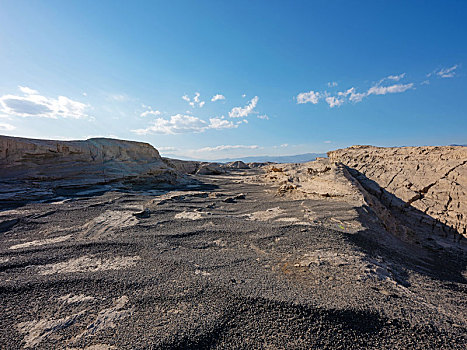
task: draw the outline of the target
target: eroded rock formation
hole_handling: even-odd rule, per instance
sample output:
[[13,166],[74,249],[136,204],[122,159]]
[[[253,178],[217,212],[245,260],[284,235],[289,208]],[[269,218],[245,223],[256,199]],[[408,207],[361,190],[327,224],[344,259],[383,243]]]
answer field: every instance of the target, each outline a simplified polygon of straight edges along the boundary
[[436,147],[414,147],[384,148],[368,146],[355,146],[334,151],[328,153],[330,161],[344,164],[355,179],[370,193],[379,199],[383,205],[395,212],[401,212],[420,223],[442,231],[456,231],[465,236],[467,232],[467,147],[456,146]]
[[30,139],[4,136],[0,136],[0,178],[2,189],[0,196],[0,201],[8,202],[20,201],[30,197],[44,198],[56,194],[59,189],[81,188],[118,182],[174,184],[185,181],[184,177],[174,169],[164,163],[157,150],[149,144],[145,143],[103,138],[97,138],[81,141],[59,141]]

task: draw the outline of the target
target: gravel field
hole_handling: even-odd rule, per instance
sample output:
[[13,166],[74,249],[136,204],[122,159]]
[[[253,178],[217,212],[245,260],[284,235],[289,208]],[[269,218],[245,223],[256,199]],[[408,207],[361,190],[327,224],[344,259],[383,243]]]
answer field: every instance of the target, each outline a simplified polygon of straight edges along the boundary
[[[47,203],[33,203],[0,212],[0,349],[67,349],[300,349],[321,348],[344,349],[465,349],[467,342],[466,256],[459,250],[431,250],[403,243],[385,232],[369,213],[360,213],[357,218],[364,229],[352,234],[340,220],[331,221],[353,209],[346,203],[327,200],[295,200],[275,196],[272,185],[252,181],[255,170],[237,171],[221,176],[197,176],[202,185],[156,196],[141,193],[109,192],[87,197],[59,198]],[[327,213],[328,220],[326,225],[309,218],[309,212]]]

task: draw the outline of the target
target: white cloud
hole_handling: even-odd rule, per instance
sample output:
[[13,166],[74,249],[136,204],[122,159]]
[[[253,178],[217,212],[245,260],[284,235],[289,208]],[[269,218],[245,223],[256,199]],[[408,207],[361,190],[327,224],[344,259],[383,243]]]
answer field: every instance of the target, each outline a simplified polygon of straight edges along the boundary
[[82,93],[83,96],[87,96],[87,93],[85,92]]
[[353,90],[350,95],[349,100],[352,102],[356,103],[361,102],[366,95],[365,93],[357,93],[354,88],[352,88]]
[[197,104],[200,108],[204,106],[205,102],[200,100],[200,93],[198,92],[196,92],[194,98],[193,96],[193,100],[190,99],[188,95],[186,95],[186,94],[182,96],[182,99],[188,102],[191,107],[195,107]]
[[239,124],[235,124],[223,118],[210,118],[209,123],[197,117],[189,115],[177,114],[169,118],[171,119],[158,118],[149,126],[147,128],[131,130],[132,132],[140,135],[153,134],[172,134],[195,133],[200,133],[209,129],[220,130],[222,129],[237,128]]
[[231,121],[226,120],[222,118],[210,118],[209,121],[210,121],[209,128],[212,129],[221,130],[219,129],[237,128],[239,124],[235,124]]
[[[407,73],[402,73],[398,75],[390,75],[378,81],[375,85],[371,87],[365,92],[357,92],[354,86],[344,91],[337,92],[332,94],[326,91],[322,92],[312,90],[308,92],[304,92],[297,95],[296,99],[298,104],[312,103],[317,104],[322,98],[332,108],[341,106],[347,101],[355,103],[361,102],[366,97],[373,95],[384,95],[392,93],[400,93],[413,88],[414,84],[413,83],[403,84],[395,84],[387,86],[380,86],[385,81],[399,81],[405,77]],[[327,86],[332,87],[337,86],[337,83],[333,82],[329,82]],[[442,74],[451,74],[452,70],[444,70]],[[456,69],[456,66],[450,68]]]
[[37,95],[38,93],[38,91],[30,88],[28,87],[18,86],[19,90],[25,94],[30,95]]
[[129,100],[128,96],[123,94],[110,94],[109,96],[108,94],[108,99],[119,102],[125,102]]
[[16,127],[10,124],[6,123],[0,123],[0,131],[11,131],[16,129]]
[[76,101],[64,96],[58,96],[56,99],[43,96],[38,93],[38,91],[25,87],[20,86],[19,89],[23,92],[24,96],[20,96],[11,94],[4,95],[0,97],[0,111],[8,115],[26,117],[40,117],[57,119],[58,118],[72,118],[76,119],[88,117],[86,110],[89,106],[83,103]]
[[458,65],[455,65],[449,68],[444,68],[435,73],[437,74],[437,75],[443,78],[450,78],[454,77],[456,73],[455,71],[458,67]]
[[157,110],[154,110],[150,109],[140,114],[141,117],[146,117],[150,115],[152,115],[156,116],[161,114],[161,112]]
[[334,87],[338,86],[338,83],[336,82],[328,82],[327,85],[329,87]]
[[257,145],[218,145],[220,146],[210,147],[206,147],[195,150],[192,151],[196,152],[212,152],[229,150],[238,149],[257,149],[261,148]]
[[163,134],[175,134],[195,132],[203,132],[207,126],[206,122],[196,117],[187,115],[177,114],[178,115],[171,116],[170,119],[158,118],[154,121],[152,125],[144,129],[136,129],[131,131],[135,133],[141,135],[154,133]]
[[211,98],[212,103],[213,102],[220,100],[225,100],[225,96],[221,94],[217,94],[215,95]]
[[257,104],[259,99],[256,95],[250,102],[247,106],[243,107],[234,107],[229,113],[229,117],[234,118],[238,118],[242,117],[242,118],[246,117],[253,112],[253,111]]
[[174,147],[168,146],[166,147],[156,147],[157,150],[161,152],[171,152],[178,151],[178,149]]
[[265,120],[269,120],[269,117],[266,115],[258,115],[257,118]]
[[327,141],[324,141],[324,143],[329,144],[333,142],[329,140],[325,140]]
[[285,143],[283,144],[281,144],[280,147],[284,148],[289,146],[289,144]]
[[242,94],[242,98],[245,98],[246,96],[246,94]]
[[400,93],[412,88],[414,84],[412,83],[408,83],[410,84],[396,84],[389,86],[374,86],[369,89],[366,94],[367,96],[372,95],[385,95],[389,93]]
[[298,104],[303,104],[311,102],[311,103],[316,104],[318,103],[321,96],[320,92],[310,91],[308,92],[299,93],[296,98]]
[[344,99],[342,98],[339,99],[339,98],[332,96],[327,96],[325,99],[325,100],[329,105],[331,108],[336,107],[338,107],[344,103]]
[[403,73],[399,75],[391,75],[386,78],[387,79],[395,81],[398,81],[404,78],[406,74],[407,73]]

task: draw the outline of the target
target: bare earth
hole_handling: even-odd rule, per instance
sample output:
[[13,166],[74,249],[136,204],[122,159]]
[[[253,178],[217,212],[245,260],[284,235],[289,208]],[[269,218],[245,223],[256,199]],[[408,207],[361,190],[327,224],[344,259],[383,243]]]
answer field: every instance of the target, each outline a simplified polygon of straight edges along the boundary
[[[372,194],[347,178],[345,168],[318,162],[312,167],[313,182],[305,182],[300,169],[254,170],[235,170],[223,175],[195,175],[200,185],[193,185],[160,195],[125,191],[61,198],[48,202],[30,202],[21,207],[0,211],[0,349],[169,349],[230,348],[259,349],[362,348],[385,349],[465,349],[467,329],[466,266],[465,243],[453,234],[412,237],[410,223],[404,223],[404,229],[390,235],[387,228],[400,225],[396,213],[378,206]],[[334,184],[324,192],[326,182]]]

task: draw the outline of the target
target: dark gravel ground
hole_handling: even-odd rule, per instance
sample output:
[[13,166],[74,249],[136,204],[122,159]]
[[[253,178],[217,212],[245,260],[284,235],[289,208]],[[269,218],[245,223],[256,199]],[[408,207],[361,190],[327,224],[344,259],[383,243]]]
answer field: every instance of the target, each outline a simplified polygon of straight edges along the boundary
[[465,256],[459,253],[428,251],[397,241],[362,216],[366,229],[353,235],[305,222],[303,208],[324,208],[331,213],[347,209],[341,202],[304,200],[297,201],[274,197],[265,185],[243,182],[249,173],[236,172],[230,176],[206,176],[199,179],[209,186],[159,197],[132,193],[109,192],[97,196],[77,198],[54,203],[30,203],[14,210],[0,212],[0,348],[86,349],[306,349],[315,348],[350,349],[466,349],[466,305]]

